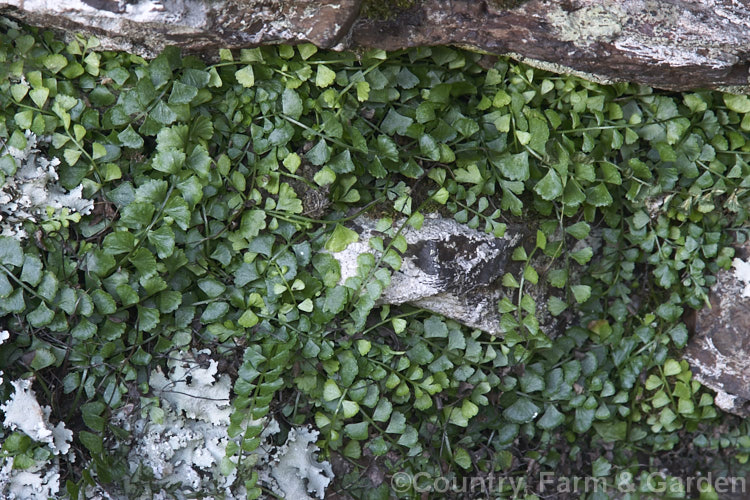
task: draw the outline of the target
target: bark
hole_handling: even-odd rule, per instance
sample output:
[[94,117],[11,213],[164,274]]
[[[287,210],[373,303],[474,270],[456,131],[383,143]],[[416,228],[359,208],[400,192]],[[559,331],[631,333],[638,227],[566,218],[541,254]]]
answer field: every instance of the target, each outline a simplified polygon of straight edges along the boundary
[[219,47],[240,48],[261,44],[311,42],[323,48],[345,49],[376,48],[391,50],[417,46],[453,44],[496,54],[507,54],[531,64],[560,72],[578,73],[599,81],[634,81],[666,89],[723,88],[739,92],[748,88],[750,45],[750,1],[744,0],[527,0],[414,0],[412,8],[401,10],[395,7],[387,21],[360,17],[361,0],[0,0],[0,13],[36,26],[95,34],[103,40],[106,48],[128,50],[151,58],[166,45],[176,45],[193,52],[214,52]]

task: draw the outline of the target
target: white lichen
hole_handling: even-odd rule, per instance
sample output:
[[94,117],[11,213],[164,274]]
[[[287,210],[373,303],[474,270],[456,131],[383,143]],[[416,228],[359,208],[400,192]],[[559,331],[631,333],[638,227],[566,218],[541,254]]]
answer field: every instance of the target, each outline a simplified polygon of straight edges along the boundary
[[315,444],[319,431],[308,428],[302,427],[291,429],[284,445],[277,448],[259,475],[260,479],[270,487],[274,493],[283,498],[310,499],[310,494],[319,499],[323,499],[325,495],[325,490],[334,477],[331,464],[327,462],[319,462],[314,455],[319,449]]
[[[9,339],[10,335],[8,331],[6,330],[0,330],[0,345],[4,343],[5,341]],[[4,384],[3,383],[3,373],[0,369],[0,385]]]
[[226,453],[226,447],[230,439],[227,433],[227,426],[184,417],[167,406],[164,410],[163,418],[158,422],[148,419],[142,419],[137,422],[134,429],[134,444],[129,455],[130,470],[133,474],[141,467],[148,467],[152,472],[158,488],[176,485],[185,497],[198,493],[220,491],[228,498],[242,498],[242,487],[233,488],[237,473],[223,475],[221,471],[221,462]]
[[[196,353],[195,357],[189,353],[181,358],[171,358],[167,364],[170,371],[166,376],[159,367],[151,374],[150,386],[158,396],[169,403],[178,415],[183,413],[189,418],[201,420],[211,423],[228,424],[230,413],[230,401],[231,381],[228,375],[224,374],[217,376],[218,364],[215,360],[208,359],[210,351],[204,350]],[[198,362],[196,358],[203,356],[207,359],[202,363]]]
[[59,491],[60,475],[57,460],[44,462],[40,461],[30,468],[22,470],[13,468],[13,461],[12,457],[7,457],[1,462],[0,471],[0,497],[9,500],[30,500],[56,498]]
[[[210,350],[193,352],[184,352],[169,358],[167,374],[159,367],[152,371],[149,383],[161,404],[135,420],[131,419],[132,405],[126,405],[114,415],[115,420],[127,430],[132,431],[133,443],[128,456],[129,467],[133,477],[141,469],[149,469],[155,480],[139,498],[157,498],[165,488],[177,486],[175,498],[188,498],[200,493],[205,499],[208,492],[220,493],[225,499],[244,498],[244,486],[235,484],[236,472],[224,475],[221,467],[230,439],[228,435],[231,380],[227,374],[218,375],[218,363],[208,357]],[[126,485],[125,490],[132,497],[131,489],[144,487],[135,479],[132,484]]]
[[734,275],[736,279],[743,283],[744,287],[741,294],[742,298],[750,298],[750,263],[742,260],[738,258],[734,258],[732,264],[734,271]]
[[[238,444],[241,437],[230,438],[228,434],[230,381],[226,374],[217,374],[217,362],[209,357],[210,350],[194,352],[185,352],[168,360],[168,375],[158,368],[151,373],[150,384],[160,399],[160,407],[151,409],[135,420],[128,418],[134,408],[125,406],[115,414],[115,420],[133,435],[133,444],[128,456],[131,477],[136,478],[140,470],[149,469],[154,479],[149,485],[137,484],[137,478],[124,487],[129,498],[157,498],[168,488],[170,492],[168,498],[210,498],[214,495],[229,499],[246,497],[246,491],[236,469],[226,474],[226,448],[231,440]],[[317,498],[323,498],[327,486],[334,477],[330,463],[317,461],[314,455],[318,450],[314,443],[318,435],[317,431],[307,428],[291,429],[284,446],[273,445],[273,436],[282,430],[275,420],[263,419],[246,423],[265,427],[259,436],[261,444],[249,462],[256,464],[261,482],[282,498],[310,498],[310,492]],[[136,496],[131,492],[144,487],[148,490]]]
[[594,4],[585,6],[570,12],[557,5],[550,6],[547,16],[548,21],[559,33],[559,40],[572,42],[578,46],[585,46],[593,41],[608,41],[613,39],[622,32],[623,26],[626,16],[624,10],[618,5],[603,6]]
[[11,382],[14,392],[6,403],[0,406],[0,410],[4,415],[4,426],[12,430],[19,430],[37,442],[47,444],[54,454],[65,454],[69,451],[72,438],[72,431],[66,429],[63,422],[59,422],[56,426],[52,426],[49,421],[51,410],[49,406],[41,407],[37,400],[35,392],[31,388],[31,379],[20,379]]
[[736,409],[736,405],[737,395],[731,395],[721,390],[717,390],[716,395],[714,399],[715,404],[720,408],[725,411],[734,412]]
[[[59,490],[60,475],[59,470],[59,457],[55,456],[69,453],[73,434],[62,422],[53,427],[49,421],[51,409],[48,405],[43,407],[38,403],[35,392],[31,388],[31,380],[20,379],[11,382],[14,391],[9,400],[0,406],[0,412],[4,414],[3,426],[10,430],[22,432],[35,441],[44,444],[51,452],[53,456],[48,460],[39,460],[30,467],[23,469],[13,468],[14,461],[13,457],[5,457],[0,464],[0,498],[11,499],[44,499],[56,497]],[[0,331],[0,343],[10,337],[7,331]]]
[[12,175],[8,175],[0,188],[0,235],[9,236],[24,240],[27,236],[22,226],[24,221],[35,222],[58,218],[62,214],[75,214],[86,215],[93,210],[93,201],[83,198],[83,186],[79,185],[69,192],[57,182],[59,178],[56,168],[61,162],[56,158],[50,159],[44,156],[37,147],[37,138],[33,133],[26,131],[26,146],[23,150],[8,145],[0,152],[0,156],[9,155],[18,168]]

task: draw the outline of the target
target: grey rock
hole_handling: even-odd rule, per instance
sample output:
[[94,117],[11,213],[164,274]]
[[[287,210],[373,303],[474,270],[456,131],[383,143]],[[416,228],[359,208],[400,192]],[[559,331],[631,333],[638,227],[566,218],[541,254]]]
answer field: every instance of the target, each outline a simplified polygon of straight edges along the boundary
[[558,72],[573,73],[602,82],[622,81],[643,83],[657,87],[678,90],[706,87],[735,86],[747,88],[749,63],[746,48],[750,42],[750,8],[747,1],[729,0],[510,0],[462,1],[424,0],[415,8],[387,21],[373,22],[358,21],[352,29],[352,42],[364,46],[377,42],[379,47],[389,50],[410,46],[452,44],[474,47],[493,54],[505,54],[534,66]]
[[[379,304],[409,304],[441,314],[458,322],[497,335],[503,335],[497,304],[506,293],[499,280],[512,267],[511,256],[514,249],[523,242],[529,232],[527,226],[509,225],[502,239],[467,227],[449,218],[427,217],[418,231],[407,225],[402,233],[408,245],[399,271],[392,274],[390,286],[383,291]],[[347,246],[345,250],[333,254],[341,266],[341,284],[349,277],[356,276],[358,255],[367,252],[380,256],[370,245],[370,238],[385,236],[376,229],[377,220],[367,217],[358,217],[350,226],[359,234],[359,240]],[[540,322],[542,330],[553,337],[558,323],[546,313],[546,300],[538,296],[537,301],[540,316],[547,319]],[[392,226],[397,229],[403,224],[403,219]]]
[[750,244],[746,244],[737,249],[732,269],[718,273],[717,280],[710,293],[710,308],[704,308],[695,314],[694,323],[694,333],[683,355],[690,364],[695,378],[704,385],[716,391],[715,404],[724,410],[745,417],[750,417],[750,324],[750,264],[747,260],[750,256]]
[[322,47],[331,47],[347,34],[359,10],[360,0],[67,0],[0,0],[0,15],[9,16],[32,25],[95,35],[101,39],[103,49],[128,51],[150,58],[156,56],[165,46],[174,45],[193,52],[214,52],[219,48],[246,48],[265,43],[295,43],[310,42]]
[[369,19],[360,16],[361,0],[0,0],[0,14],[37,26],[96,35],[102,40],[102,48],[130,51],[151,58],[169,44],[191,51],[215,55],[218,48],[245,48],[261,44],[311,42],[322,48],[347,49],[374,48],[393,50],[409,47],[454,44],[493,54],[504,54],[545,69],[576,74],[602,82],[631,81],[676,90],[710,87],[739,92],[748,89],[750,30],[750,7],[746,1],[721,0],[414,0],[410,9],[393,9],[388,19]]

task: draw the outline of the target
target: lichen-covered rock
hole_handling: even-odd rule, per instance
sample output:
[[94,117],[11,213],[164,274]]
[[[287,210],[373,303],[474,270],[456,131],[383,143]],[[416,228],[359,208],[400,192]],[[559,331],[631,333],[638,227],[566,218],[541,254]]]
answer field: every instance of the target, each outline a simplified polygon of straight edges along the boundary
[[244,48],[261,44],[310,42],[327,49],[376,48],[391,50],[418,46],[455,44],[497,54],[508,54],[527,63],[552,70],[577,73],[601,81],[632,81],[675,90],[708,87],[748,88],[750,29],[750,5],[736,0],[695,0],[680,2],[672,0],[417,0],[406,2],[384,2],[377,10],[391,13],[376,19],[360,16],[361,0],[0,0],[0,13],[39,26],[93,34],[101,38],[103,49],[119,49],[151,57],[170,44],[194,51],[214,51],[221,47]]
[[331,47],[347,34],[358,12],[360,0],[168,0],[6,0],[0,2],[0,14],[8,15],[34,25],[93,34],[100,38],[103,49],[127,51],[154,58],[165,46],[173,45],[194,51],[212,50],[221,47],[245,48],[264,43],[289,43],[310,42],[322,47]]
[[[521,240],[523,234],[514,228],[507,231],[505,237],[499,238],[471,229],[450,218],[426,218],[418,231],[408,225],[402,232],[408,246],[403,256],[400,270],[392,275],[390,286],[384,290],[378,303],[385,304],[400,304],[407,303],[430,310],[472,327],[500,335],[500,317],[497,306],[502,293],[495,282],[503,273],[513,249]],[[342,283],[357,274],[357,259],[360,254],[374,251],[370,244],[371,238],[383,235],[376,229],[377,220],[367,217],[359,217],[350,227],[358,233],[360,239],[333,255],[340,262]],[[399,221],[393,226],[399,228],[404,222]]]
[[745,48],[750,40],[748,3],[732,0],[694,0],[683,2],[668,0],[570,0],[554,1],[540,0],[518,1],[493,0],[477,1],[472,0],[458,1],[424,0],[417,8],[386,21],[355,23],[351,40],[358,45],[369,46],[373,44],[388,50],[410,46],[449,44],[469,45],[496,54],[506,54],[534,66],[558,72],[571,72],[605,83],[613,81],[634,81],[662,88],[677,89],[725,86],[748,86],[748,64]]
[[[504,236],[499,238],[470,228],[451,219],[433,216],[425,218],[419,230],[407,225],[401,232],[407,244],[400,269],[391,276],[390,285],[384,289],[378,304],[409,304],[438,313],[468,326],[496,335],[503,335],[498,303],[508,291],[501,284],[502,275],[510,270],[512,252],[529,234],[527,226],[508,225]],[[358,256],[367,252],[380,256],[370,243],[372,238],[385,236],[379,229],[377,220],[364,216],[354,220],[349,227],[359,234],[359,240],[350,244],[344,250],[333,254],[341,266],[341,283],[357,275]],[[558,320],[549,314],[545,303],[550,289],[540,286],[531,291],[537,304],[537,317],[542,331],[553,337],[558,329]],[[396,231],[405,223],[397,220],[390,229]]]
[[716,391],[715,403],[724,410],[742,416],[750,416],[750,331],[748,327],[750,323],[750,244],[746,244],[738,249],[731,270],[719,272],[717,281],[710,293],[710,308],[704,308],[695,314],[695,332],[686,349],[685,356],[693,369],[694,377],[704,385]]

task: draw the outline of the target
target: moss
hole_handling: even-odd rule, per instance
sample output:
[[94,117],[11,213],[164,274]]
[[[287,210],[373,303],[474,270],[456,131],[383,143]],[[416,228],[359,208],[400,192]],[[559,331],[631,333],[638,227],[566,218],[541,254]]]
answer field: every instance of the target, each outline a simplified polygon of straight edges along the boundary
[[527,2],[529,0],[488,0],[491,5],[496,8],[507,10],[514,9]]
[[421,3],[421,0],[363,0],[359,16],[366,18],[380,20],[386,20],[394,17],[404,11],[412,8]]
[[[378,20],[388,20],[393,18],[399,14],[420,4],[423,0],[363,0],[360,12],[360,17]],[[498,9],[507,10],[517,8],[529,0],[488,0],[489,4]]]

